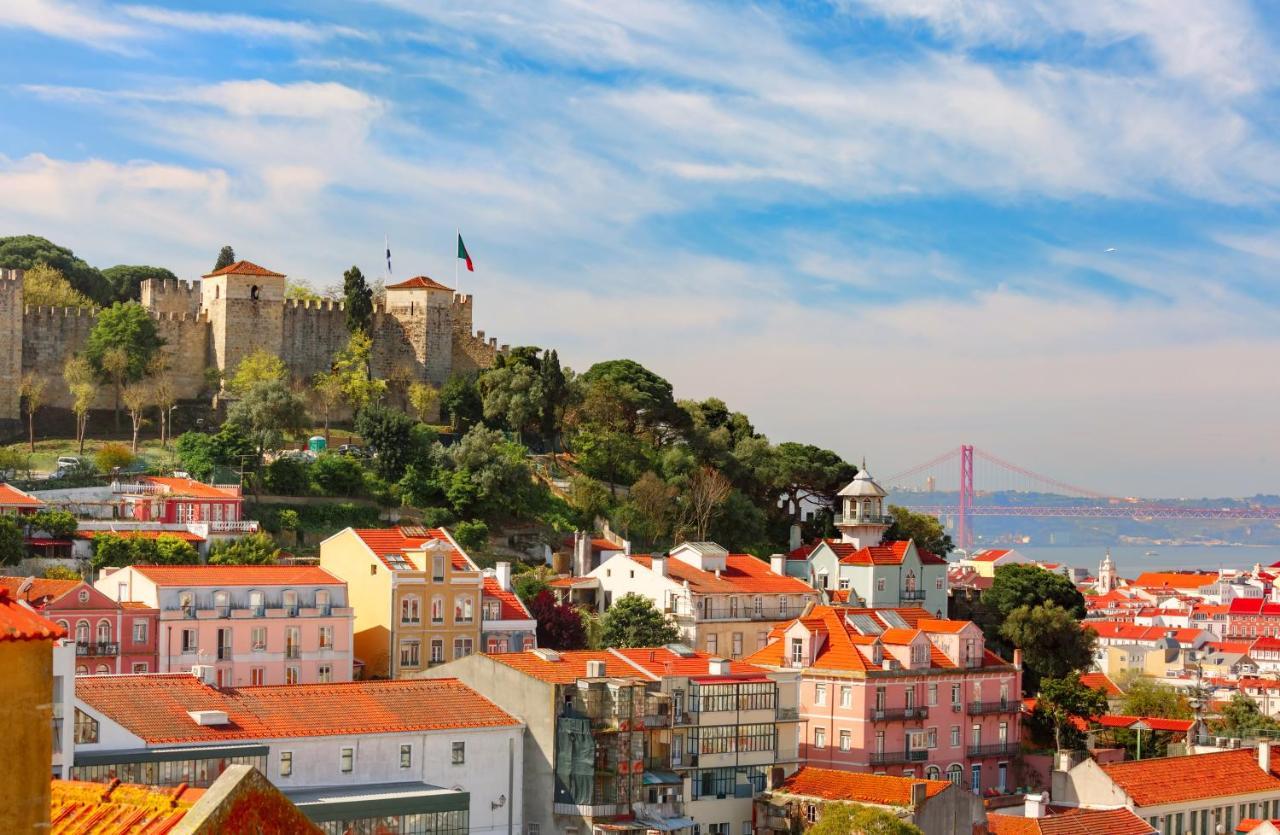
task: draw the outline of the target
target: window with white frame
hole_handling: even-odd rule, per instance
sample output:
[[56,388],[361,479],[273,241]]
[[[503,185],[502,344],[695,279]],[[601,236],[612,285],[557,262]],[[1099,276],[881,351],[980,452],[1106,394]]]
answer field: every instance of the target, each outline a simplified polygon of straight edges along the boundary
[[334,635],[332,626],[321,626],[319,629],[319,649],[332,649],[334,644]]
[[443,608],[444,604],[443,598],[439,596],[432,597],[431,608],[431,619],[432,623],[440,624],[444,622]]
[[340,771],[343,773],[352,773],[354,764],[354,749],[350,747],[342,747],[340,757]]
[[252,686],[262,686],[265,682],[265,668],[260,666],[250,668],[250,682]]
[[133,640],[135,644],[145,644],[148,639],[148,625],[146,620],[136,619],[133,622]]
[[294,685],[298,684],[300,677],[300,669],[296,666],[286,666],[285,684]]
[[802,638],[791,638],[791,661],[792,665],[799,666],[803,665],[805,661],[804,648],[804,644]]
[[455,623],[464,624],[469,624],[473,622],[473,599],[469,596],[459,596],[455,598]]
[[251,631],[251,647],[253,651],[265,651],[267,647],[267,631],[266,627],[253,627]]
[[97,643],[109,643],[111,640],[111,627],[110,622],[104,619],[99,621],[97,625]]
[[876,585],[876,589],[881,592],[885,591],[886,587],[886,579],[882,577],[877,578]]
[[815,686],[814,696],[816,705],[826,705],[827,685],[824,683],[816,683]]
[[840,688],[840,706],[843,708],[848,708],[852,706],[852,687],[847,685],[842,685]]
[[329,664],[320,664],[317,668],[317,683],[332,683],[332,666]]
[[849,751],[851,748],[851,734],[849,730],[839,730],[839,746],[841,751]]
[[454,659],[462,658],[471,655],[474,651],[472,638],[455,638],[453,650],[454,652]]
[[415,639],[401,640],[400,666],[405,667],[416,667],[420,666],[420,642]]
[[959,725],[953,725],[951,728],[951,735],[950,744],[952,748],[958,748],[961,743],[961,729]]
[[407,595],[401,599],[401,624],[415,624],[420,622],[420,599],[415,595]]
[[288,777],[292,775],[293,757],[292,751],[281,751],[279,757],[279,777]]
[[182,640],[181,645],[182,649],[182,653],[187,654],[196,652],[198,647],[197,631],[194,629],[182,629]]
[[407,769],[412,767],[412,744],[400,744],[400,769]]
[[443,639],[437,638],[432,638],[430,645],[430,659],[431,663],[440,663],[444,662],[444,643]]
[[822,749],[826,747],[826,728],[818,727],[814,729],[814,746],[817,748]]
[[461,741],[453,741],[451,748],[451,761],[453,765],[460,765],[465,763],[465,742]]

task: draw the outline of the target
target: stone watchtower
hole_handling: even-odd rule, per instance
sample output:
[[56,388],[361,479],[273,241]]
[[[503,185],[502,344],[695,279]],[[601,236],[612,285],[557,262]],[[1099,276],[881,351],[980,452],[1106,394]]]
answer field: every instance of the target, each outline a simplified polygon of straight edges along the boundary
[[210,327],[210,354],[214,365],[226,375],[232,374],[245,357],[260,349],[279,355],[282,347],[285,276],[247,261],[239,261],[203,277],[201,288],[201,308],[207,313]]
[[24,325],[23,279],[25,271],[15,268],[0,268],[0,382],[0,425],[6,425],[21,419],[19,385],[22,376]]
[[438,386],[446,381],[453,367],[453,290],[426,276],[418,276],[386,287],[386,312],[399,322],[405,339],[412,351],[412,357],[407,356],[402,359],[414,368],[416,378],[425,379]]

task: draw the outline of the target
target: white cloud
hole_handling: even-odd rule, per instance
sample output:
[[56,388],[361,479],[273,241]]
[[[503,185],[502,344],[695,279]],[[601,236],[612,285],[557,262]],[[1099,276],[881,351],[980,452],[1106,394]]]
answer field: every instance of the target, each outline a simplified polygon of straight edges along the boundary
[[59,0],[5,0],[0,6],[0,28],[20,28],[29,29],[51,37],[79,42],[95,48],[116,51],[120,50],[123,42],[139,35],[139,29],[115,18],[95,3],[76,3]]
[[120,12],[127,18],[168,29],[195,32],[221,34],[236,37],[260,39],[276,38],[308,42],[319,42],[338,37],[368,39],[366,34],[355,28],[307,21],[278,19],[235,13],[211,13],[183,11],[150,6],[127,5],[120,7]]

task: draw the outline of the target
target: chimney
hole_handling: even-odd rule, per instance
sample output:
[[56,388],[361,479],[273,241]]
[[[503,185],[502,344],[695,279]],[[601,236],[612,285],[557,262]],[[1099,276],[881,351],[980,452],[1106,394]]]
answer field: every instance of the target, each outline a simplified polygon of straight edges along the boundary
[[789,551],[794,551],[800,548],[802,544],[802,530],[800,524],[796,523],[791,525],[789,535]]
[[927,784],[922,780],[914,782],[910,785],[910,806],[912,810],[919,810],[921,806],[925,803],[926,797]]
[[1271,773],[1271,741],[1260,740],[1257,747],[1258,765],[1266,773]]
[[779,575],[785,575],[785,555],[779,554],[774,554],[770,556],[770,567],[772,572]]
[[666,571],[665,564],[666,560],[665,555],[654,555],[651,559],[651,565],[653,572],[660,576],[666,576]]
[[496,562],[495,572],[495,576],[500,589],[504,591],[510,591],[512,574],[511,562]]
[[785,771],[783,767],[775,766],[770,769],[769,774],[769,780],[768,784],[770,790],[776,790],[782,787],[785,780]]
[[1046,800],[1045,795],[1042,791],[1041,793],[1029,793],[1025,795],[1024,817],[1030,819],[1035,819],[1044,817],[1045,805]]
[[1015,647],[1013,654],[1013,664],[1015,669],[1022,670],[1022,650]]
[[730,675],[731,665],[729,661],[724,659],[713,657],[708,661],[708,670],[710,675],[715,676],[725,676]]
[[607,674],[606,662],[600,660],[589,660],[586,664],[586,678],[604,678]]

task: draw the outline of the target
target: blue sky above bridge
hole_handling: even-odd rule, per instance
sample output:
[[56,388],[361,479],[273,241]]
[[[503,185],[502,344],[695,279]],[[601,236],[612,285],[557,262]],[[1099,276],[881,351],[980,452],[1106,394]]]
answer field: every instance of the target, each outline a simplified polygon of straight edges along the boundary
[[967,441],[1061,478],[1115,494],[1188,495],[1275,492],[1279,282],[1276,13],[1261,2],[1158,0],[1082,3],[1063,0],[808,0],[794,3],[440,2],[413,0],[161,4],[12,0],[0,5],[0,233],[45,233],[97,264],[153,262],[194,278],[227,242],[242,256],[324,288],[352,263],[379,275],[383,235],[390,236],[397,276],[426,273],[452,284],[453,229],[461,226],[479,270],[462,288],[477,293],[476,325],[508,342],[554,345],[580,370],[598,359],[629,355],[671,378],[681,397],[721,396],[775,439],[815,440],[888,472]]

